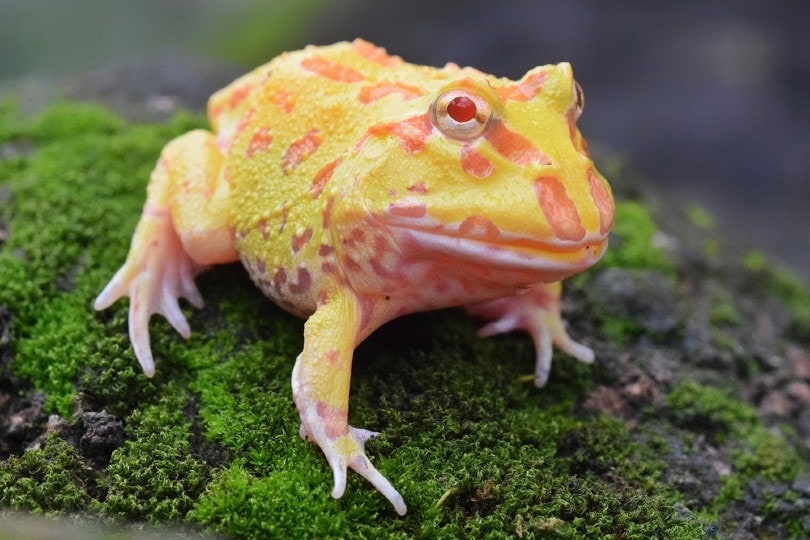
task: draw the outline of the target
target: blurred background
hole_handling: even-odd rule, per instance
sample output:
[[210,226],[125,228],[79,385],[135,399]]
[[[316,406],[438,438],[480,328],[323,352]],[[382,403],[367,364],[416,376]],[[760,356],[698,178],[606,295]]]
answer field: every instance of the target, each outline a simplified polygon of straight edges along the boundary
[[788,262],[807,280],[810,275],[810,13],[806,0],[763,2],[759,0],[654,2],[575,0],[560,2],[533,0],[431,0],[142,0],[135,2],[100,0],[0,0],[0,92],[14,91],[46,100],[54,85],[75,96],[103,100],[125,111],[144,110],[155,117],[180,105],[202,110],[209,94],[249,68],[265,62],[282,50],[363,36],[412,62],[439,65],[451,61],[514,79],[535,65],[570,60],[588,99],[579,126],[595,150],[597,162],[620,157],[639,184],[650,186],[664,204],[696,203],[710,210],[735,244],[769,252]]

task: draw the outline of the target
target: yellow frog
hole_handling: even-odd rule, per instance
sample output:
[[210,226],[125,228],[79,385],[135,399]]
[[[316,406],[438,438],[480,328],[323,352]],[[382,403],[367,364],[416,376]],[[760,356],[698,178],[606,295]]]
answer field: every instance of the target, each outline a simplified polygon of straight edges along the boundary
[[517,82],[450,64],[440,69],[410,64],[360,39],[281,55],[214,94],[208,103],[212,132],[196,129],[166,145],[148,183],[147,199],[125,263],[98,297],[93,307],[103,309],[129,295],[129,333],[137,359],[149,378],[155,371],[148,330],[150,315],[160,312],[184,338],[191,332],[177,301],[182,296],[199,309],[203,302],[193,280],[208,266],[241,260],[258,288],[283,308],[306,319],[304,345],[292,374],[293,397],[301,418],[300,436],[318,443],[334,474],[333,498],[343,496],[348,467],[365,477],[404,515],[407,508],[401,495],[365,456],[364,443],[376,433],[347,425],[352,352],[359,343],[383,323],[406,313],[463,305],[470,313],[491,320],[479,333],[486,336],[519,329],[529,332],[536,346],[535,384],[542,387],[549,375],[553,343],[582,362],[593,362],[593,351],[569,338],[560,315],[561,280],[594,264],[604,252],[615,209],[609,185],[595,169],[576,123],[583,106],[583,95],[567,63],[535,67]]

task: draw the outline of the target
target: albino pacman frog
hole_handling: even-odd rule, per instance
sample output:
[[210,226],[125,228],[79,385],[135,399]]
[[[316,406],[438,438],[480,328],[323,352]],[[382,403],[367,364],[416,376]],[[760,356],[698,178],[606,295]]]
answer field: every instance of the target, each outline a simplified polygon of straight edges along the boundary
[[365,456],[364,443],[376,433],[348,425],[350,375],[354,348],[383,323],[406,313],[463,305],[472,314],[490,320],[479,332],[485,336],[517,330],[528,331],[536,347],[535,383],[539,388],[548,380],[553,344],[582,362],[593,362],[593,351],[568,337],[560,312],[561,280],[594,264],[604,254],[615,211],[610,187],[594,166],[576,123],[583,106],[583,95],[567,63],[535,67],[516,82],[452,64],[440,68],[412,65],[363,40],[285,53],[214,94],[208,103],[212,131],[195,130],[167,143],[149,180],[147,198],[125,263],[98,297],[93,307],[102,310],[123,296],[129,296],[129,333],[137,359],[148,378],[156,373],[147,325],[152,314],[161,313],[184,338],[191,330],[177,303],[181,296],[198,308],[204,304],[193,278],[211,265],[241,261],[260,290],[287,311],[305,318],[303,347],[292,372],[293,397],[301,419],[300,436],[315,442],[325,454],[334,476],[333,498],[343,496],[348,467],[362,475],[404,515],[407,508],[401,495]]

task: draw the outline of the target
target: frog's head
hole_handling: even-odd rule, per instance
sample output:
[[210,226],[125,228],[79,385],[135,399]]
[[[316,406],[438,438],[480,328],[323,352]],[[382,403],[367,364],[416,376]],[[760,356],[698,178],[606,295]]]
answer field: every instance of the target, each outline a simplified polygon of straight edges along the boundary
[[388,232],[408,257],[443,258],[457,261],[460,267],[483,266],[515,271],[529,282],[557,281],[594,264],[604,252],[615,209],[609,185],[595,168],[575,121],[582,112],[584,97],[568,63],[537,67],[516,82],[487,76],[470,69],[451,71],[457,75],[436,82],[423,99],[413,99],[412,114],[402,122],[385,124],[370,134],[390,143],[385,153],[375,149],[366,164],[367,177],[360,183],[366,209]]

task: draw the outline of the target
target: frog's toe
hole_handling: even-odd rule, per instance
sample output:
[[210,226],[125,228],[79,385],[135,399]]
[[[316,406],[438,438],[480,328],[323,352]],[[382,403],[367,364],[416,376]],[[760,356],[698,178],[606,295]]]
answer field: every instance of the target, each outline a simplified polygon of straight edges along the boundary
[[534,341],[536,352],[535,385],[539,388],[545,385],[548,379],[552,360],[553,349],[552,344],[556,346],[566,353],[580,361],[587,364],[593,363],[595,356],[594,351],[585,345],[574,340],[569,336],[565,328],[565,322],[555,313],[545,313],[535,319],[534,324],[525,328]]
[[[379,435],[377,432],[355,428],[349,426],[349,433],[343,437],[348,440],[341,443],[341,439],[336,440],[333,444],[321,445],[328,462],[333,473],[334,485],[331,496],[336,499],[341,498],[345,491],[347,476],[347,469],[350,468],[362,476],[374,486],[393,506],[398,515],[405,515],[408,510],[403,498],[393,486],[373,465],[365,454],[364,445],[369,438]],[[301,433],[303,437],[307,437],[306,429],[302,427]]]
[[191,335],[190,325],[180,309],[177,298],[169,298],[163,305],[160,311],[171,325],[182,337],[187,339]]
[[407,507],[402,496],[384,476],[373,466],[368,458],[363,454],[352,456],[348,463],[349,467],[367,480],[391,503],[398,515],[402,516],[407,513]]
[[137,310],[131,306],[129,313],[129,334],[135,355],[145,375],[150,378],[154,376],[155,370],[154,360],[151,349],[148,327],[149,314],[143,311]]
[[179,282],[178,293],[180,297],[184,298],[196,308],[201,310],[204,306],[204,301],[195,282],[195,276],[205,269],[204,265],[199,265],[190,260],[188,260],[180,265],[179,274]]
[[93,303],[93,308],[98,311],[104,310],[120,298],[127,295],[127,288],[122,275],[124,270],[122,267],[108,283],[95,299]]

